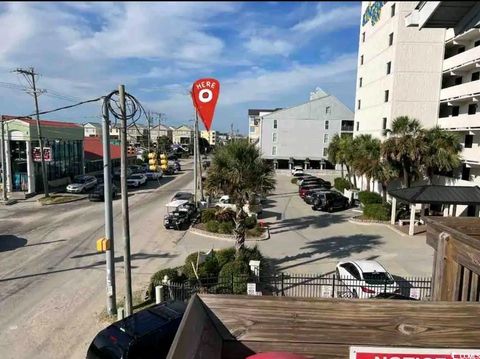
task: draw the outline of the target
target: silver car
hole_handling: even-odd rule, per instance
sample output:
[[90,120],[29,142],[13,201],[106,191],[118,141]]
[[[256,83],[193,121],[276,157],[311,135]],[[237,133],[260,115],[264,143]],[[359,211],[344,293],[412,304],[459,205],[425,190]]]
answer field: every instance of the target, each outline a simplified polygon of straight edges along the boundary
[[69,193],[82,193],[90,189],[95,187],[97,184],[97,180],[94,176],[90,176],[86,175],[84,176],[76,176],[71,184],[67,185],[66,190]]

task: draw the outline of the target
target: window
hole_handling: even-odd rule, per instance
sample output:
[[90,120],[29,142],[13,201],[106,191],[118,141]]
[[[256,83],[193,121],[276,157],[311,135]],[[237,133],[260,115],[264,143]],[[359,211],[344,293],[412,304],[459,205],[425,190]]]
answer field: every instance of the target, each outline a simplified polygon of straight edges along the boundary
[[273,133],[272,136],[272,142],[275,142],[273,143],[277,142],[277,133]]
[[395,34],[391,33],[389,35],[389,46],[392,46],[393,44],[393,35]]
[[455,85],[459,85],[462,84],[462,78],[461,76],[456,78],[455,79]]
[[468,148],[472,148],[473,140],[473,135],[465,135],[465,146],[463,147]]
[[387,68],[386,73],[387,75],[391,73],[391,62],[388,62],[387,64]]
[[357,122],[356,125],[356,131],[359,131],[359,122]]
[[363,32],[362,35],[362,42],[365,42],[365,32]]
[[476,81],[480,79],[480,72],[477,71],[477,72],[472,73],[471,77],[471,81]]
[[329,135],[328,134],[324,134],[323,142],[326,143],[327,143],[329,139]]
[[325,130],[328,130],[329,128],[329,122],[327,119],[325,122]]
[[273,124],[273,128],[276,129],[277,129],[277,121],[278,120],[274,119]]
[[451,110],[451,115],[454,116],[458,116],[459,114],[459,106],[453,106]]
[[274,146],[272,148],[272,155],[275,155],[273,156],[277,155],[277,148],[278,147]]
[[253,132],[255,132],[256,128],[255,126],[250,126],[250,130],[251,134]]
[[358,100],[357,107],[357,109],[360,109],[361,107],[361,100]]
[[474,42],[474,47],[476,47],[480,45],[480,40],[478,40]]
[[327,106],[325,110],[325,111],[326,114],[330,114],[331,112],[331,107],[329,106]]
[[346,263],[342,265],[341,265],[348,273],[356,279],[359,280],[361,279],[360,274],[354,265],[350,263]]
[[360,64],[363,65],[364,61],[364,57],[365,56],[361,55],[360,60]]
[[359,78],[359,87],[362,87],[363,78]]
[[382,128],[384,131],[387,127],[387,118],[384,117],[383,120]]
[[385,102],[388,102],[389,100],[389,90],[385,90],[384,99]]
[[477,111],[477,104],[469,104],[468,109],[468,114],[471,115],[475,114]]
[[395,15],[395,5],[394,3],[391,7],[391,17],[394,17]]
[[465,47],[463,46],[462,46],[458,48],[457,53],[458,54],[459,54],[465,51]]
[[328,150],[327,152],[328,148],[324,147],[323,150],[323,157],[327,157],[328,155]]

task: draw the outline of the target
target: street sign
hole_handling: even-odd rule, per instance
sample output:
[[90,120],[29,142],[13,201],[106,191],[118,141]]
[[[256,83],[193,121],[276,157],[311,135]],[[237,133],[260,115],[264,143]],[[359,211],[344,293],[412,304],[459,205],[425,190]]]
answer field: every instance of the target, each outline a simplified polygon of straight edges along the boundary
[[[32,151],[33,160],[37,162],[40,162],[41,160],[41,156],[40,147],[34,147]],[[47,161],[52,161],[51,148],[49,147],[44,147],[43,150],[44,156],[44,160]]]
[[247,283],[247,295],[256,295],[256,283]]
[[405,348],[381,347],[358,347],[352,346],[350,349],[350,359],[480,359],[480,349],[449,349]]
[[200,117],[207,131],[210,131],[211,125],[213,119],[215,108],[218,98],[220,89],[220,85],[217,79],[210,78],[198,79],[192,86],[191,94],[194,106]]

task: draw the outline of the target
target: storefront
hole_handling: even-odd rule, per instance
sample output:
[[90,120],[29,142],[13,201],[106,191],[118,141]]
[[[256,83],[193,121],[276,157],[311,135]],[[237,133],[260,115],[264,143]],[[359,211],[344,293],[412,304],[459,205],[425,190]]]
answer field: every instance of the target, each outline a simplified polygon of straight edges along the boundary
[[[43,191],[43,185],[37,128],[35,119],[29,118],[17,118],[9,116],[3,116],[4,120],[6,163],[7,186],[8,192],[23,192],[29,194]],[[41,130],[46,161],[47,175],[49,186],[55,187],[65,185],[75,176],[83,173],[84,167],[83,138],[83,127],[74,123],[40,120]]]

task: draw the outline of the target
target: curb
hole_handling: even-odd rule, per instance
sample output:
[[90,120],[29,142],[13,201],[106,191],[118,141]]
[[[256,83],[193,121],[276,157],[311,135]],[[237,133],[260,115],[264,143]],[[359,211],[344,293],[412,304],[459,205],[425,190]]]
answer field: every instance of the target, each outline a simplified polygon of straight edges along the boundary
[[82,200],[88,198],[88,196],[80,196],[75,198],[64,202],[58,203],[43,203],[38,200],[36,201],[42,206],[46,206],[59,205],[73,202]]
[[410,236],[392,226],[389,222],[385,221],[386,222],[381,221],[377,221],[359,220],[355,218],[357,217],[352,217],[348,219],[348,222],[355,224],[364,225],[380,225],[386,227],[400,235],[404,237],[413,237],[415,236]]
[[[223,240],[235,243],[234,235],[217,234],[205,231],[197,228],[191,227],[188,230],[188,232],[202,236],[211,238],[216,239]],[[255,242],[267,240],[271,237],[270,236],[269,228],[266,228],[266,232],[260,237],[246,237],[245,241],[248,242]]]
[[5,206],[7,206],[15,204],[18,202],[16,199],[9,199],[5,201],[0,201],[0,205],[1,204]]

